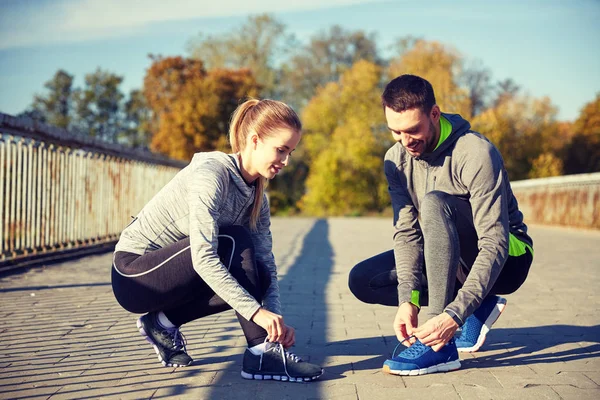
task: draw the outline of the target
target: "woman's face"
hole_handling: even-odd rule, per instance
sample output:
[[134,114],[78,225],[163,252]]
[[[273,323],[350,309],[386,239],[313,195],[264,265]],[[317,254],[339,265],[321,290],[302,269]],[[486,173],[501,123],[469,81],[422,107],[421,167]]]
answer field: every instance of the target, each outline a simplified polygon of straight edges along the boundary
[[270,179],[274,178],[284,167],[288,165],[291,154],[297,146],[301,137],[300,133],[290,129],[285,128],[275,130],[271,135],[260,138],[255,134],[251,137],[253,149],[252,156],[252,169],[259,175],[265,178]]

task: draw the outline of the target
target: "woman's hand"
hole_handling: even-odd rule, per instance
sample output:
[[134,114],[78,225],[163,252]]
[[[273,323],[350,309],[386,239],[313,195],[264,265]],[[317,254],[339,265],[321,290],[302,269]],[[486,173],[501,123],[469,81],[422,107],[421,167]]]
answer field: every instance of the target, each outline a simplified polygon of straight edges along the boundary
[[292,327],[292,333],[288,333],[289,328],[285,324],[282,316],[271,312],[261,307],[252,317],[252,321],[260,326],[267,331],[267,339],[271,342],[278,342],[284,345],[285,348],[290,346],[285,346],[284,341],[287,343],[295,341],[295,335]]
[[285,338],[280,342],[283,346],[283,347],[287,349],[294,345],[295,343],[295,330],[293,327],[289,326],[286,325],[286,331]]

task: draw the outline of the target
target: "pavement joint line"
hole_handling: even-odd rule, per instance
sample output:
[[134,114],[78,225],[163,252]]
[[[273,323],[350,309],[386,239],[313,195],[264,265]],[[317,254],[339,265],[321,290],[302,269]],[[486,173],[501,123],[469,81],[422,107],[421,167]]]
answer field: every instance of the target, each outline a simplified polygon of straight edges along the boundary
[[[575,311],[577,319],[563,306],[574,293],[594,293],[600,282],[595,266],[600,258],[600,232],[578,232],[574,236],[551,227],[535,226],[530,231],[536,245],[536,257],[529,277],[522,289],[508,297],[514,311],[497,321],[480,353],[461,355],[464,369],[451,373],[392,379],[381,372],[381,365],[396,340],[391,327],[393,308],[360,303],[347,289],[347,273],[357,262],[391,248],[393,228],[388,219],[367,218],[303,219],[273,218],[274,253],[281,269],[282,293],[289,294],[287,303],[283,298],[286,321],[293,321],[301,341],[292,352],[327,365],[322,381],[300,386],[273,383],[259,387],[259,381],[246,382],[239,377],[244,341],[232,311],[184,326],[194,364],[184,369],[160,367],[149,345],[138,337],[134,322],[137,317],[122,310],[114,299],[105,279],[110,253],[74,260],[42,270],[31,270],[0,279],[0,315],[8,321],[1,329],[0,354],[10,355],[0,365],[0,399],[21,389],[31,397],[123,398],[192,396],[198,391],[200,397],[216,398],[232,388],[248,398],[262,391],[275,399],[285,394],[291,399],[320,398],[382,398],[397,388],[419,400],[430,400],[441,393],[462,399],[471,398],[478,393],[494,398],[505,390],[514,398],[545,396],[578,400],[589,397],[600,389],[600,355],[597,350],[600,336],[600,325],[596,310],[600,308],[600,296],[587,296]],[[574,263],[581,266],[578,279],[564,267]],[[559,251],[561,245],[573,249],[564,254]],[[43,286],[40,290],[18,289]],[[49,386],[58,386],[53,394]]]

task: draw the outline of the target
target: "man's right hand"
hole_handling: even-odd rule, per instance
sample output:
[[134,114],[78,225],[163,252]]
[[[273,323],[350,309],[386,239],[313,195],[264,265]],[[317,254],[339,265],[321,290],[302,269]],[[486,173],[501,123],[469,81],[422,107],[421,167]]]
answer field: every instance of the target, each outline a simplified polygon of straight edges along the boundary
[[282,342],[286,340],[287,327],[284,323],[284,319],[281,315],[273,313],[261,307],[252,317],[252,321],[254,322],[266,330],[268,335],[267,338],[270,342]]
[[410,337],[417,326],[418,310],[416,306],[408,302],[404,302],[399,307],[393,325],[395,333],[399,341],[408,346],[408,343],[413,344],[417,341],[414,337],[407,340],[406,339]]

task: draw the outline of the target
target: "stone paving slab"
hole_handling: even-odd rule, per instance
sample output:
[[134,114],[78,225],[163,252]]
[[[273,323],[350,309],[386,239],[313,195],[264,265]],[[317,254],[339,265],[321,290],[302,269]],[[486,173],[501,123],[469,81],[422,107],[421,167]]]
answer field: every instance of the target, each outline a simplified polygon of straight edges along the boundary
[[244,340],[232,311],[190,323],[183,328],[195,364],[186,368],[165,368],[159,364],[153,351],[137,332],[134,316],[121,309],[114,299],[110,284],[110,253],[0,276],[0,399],[85,399],[108,398],[122,399],[159,398],[196,399],[505,399],[600,399],[600,232],[536,226],[530,228],[535,244],[535,261],[527,281],[518,292],[508,297],[508,307],[490,333],[482,352],[461,355],[462,369],[450,373],[411,377],[389,376],[381,372],[381,365],[397,343],[391,327],[395,309],[359,303],[347,289],[348,272],[352,266],[363,259],[389,249],[392,231],[390,220],[373,218],[292,219],[274,218],[273,223],[274,249],[278,263],[285,321],[297,329],[296,353],[325,367],[327,371],[319,382],[306,384],[243,380],[240,376]]

